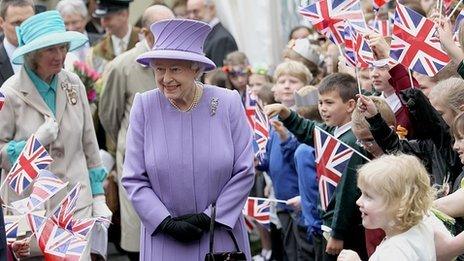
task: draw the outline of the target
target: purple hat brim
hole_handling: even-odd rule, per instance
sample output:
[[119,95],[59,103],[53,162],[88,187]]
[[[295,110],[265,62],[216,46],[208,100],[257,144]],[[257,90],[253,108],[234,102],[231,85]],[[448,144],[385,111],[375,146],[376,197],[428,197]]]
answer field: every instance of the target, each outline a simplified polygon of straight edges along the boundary
[[151,60],[161,59],[180,60],[192,61],[201,63],[204,67],[204,71],[210,71],[216,69],[216,66],[214,62],[203,55],[197,54],[197,53],[181,51],[177,50],[152,50],[154,51],[149,51],[143,54],[139,55],[136,61],[142,65],[149,66]]

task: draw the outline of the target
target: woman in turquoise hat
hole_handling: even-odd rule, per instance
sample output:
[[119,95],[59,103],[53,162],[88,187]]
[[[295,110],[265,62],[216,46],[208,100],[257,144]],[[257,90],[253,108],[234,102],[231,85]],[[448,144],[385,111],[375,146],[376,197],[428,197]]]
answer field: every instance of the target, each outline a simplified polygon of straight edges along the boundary
[[[77,202],[74,218],[111,217],[111,211],[106,207],[102,184],[106,175],[106,171],[102,165],[87,98],[85,88],[77,75],[62,69],[67,52],[75,50],[85,44],[88,40],[86,36],[77,32],[66,31],[64,23],[58,11],[48,11],[33,16],[24,21],[20,26],[16,28],[19,46],[13,54],[12,61],[16,64],[22,64],[21,70],[2,85],[1,90],[5,97],[4,105],[0,113],[0,162],[2,170],[7,173],[18,157],[27,140],[33,133],[53,158],[53,162],[48,169],[64,181],[69,183],[67,189],[63,189],[60,193],[44,205],[48,215],[71,188],[80,183],[81,187]],[[7,202],[12,202],[25,197],[26,195],[17,196],[14,192],[4,189],[2,199]],[[90,258],[88,251],[82,259]]]

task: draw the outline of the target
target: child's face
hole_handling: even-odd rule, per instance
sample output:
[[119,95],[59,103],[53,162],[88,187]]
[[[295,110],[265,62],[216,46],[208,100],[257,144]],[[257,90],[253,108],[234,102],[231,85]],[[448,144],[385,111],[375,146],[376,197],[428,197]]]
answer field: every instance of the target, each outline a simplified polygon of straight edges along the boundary
[[305,84],[305,83],[298,78],[287,74],[285,74],[278,77],[275,85],[276,91],[279,90],[280,98],[279,98],[281,102],[287,106],[293,106],[294,104],[294,92],[297,91],[302,88]]
[[389,73],[389,68],[387,64],[386,66],[380,67],[375,67],[371,70],[371,74],[370,74],[372,81],[372,83],[375,89],[376,90],[380,92],[389,91],[393,91],[393,88],[388,81],[391,77]]
[[234,65],[236,66],[231,66],[231,70],[228,74],[229,79],[235,89],[242,91],[245,90],[248,83],[249,73],[248,75],[248,70],[247,66],[243,65]]
[[360,188],[362,193],[356,203],[359,207],[361,213],[362,221],[363,226],[368,229],[375,229],[379,228],[383,229],[388,228],[390,219],[392,221],[391,213],[385,209],[385,200],[380,194],[376,193],[373,189],[365,188]]
[[355,102],[353,98],[344,103],[337,90],[335,91],[331,91],[323,94],[319,93],[319,101],[318,108],[321,116],[325,124],[329,126],[341,126],[351,121],[351,114],[355,106]]
[[459,138],[455,137],[455,141],[453,145],[453,149],[459,154],[460,162],[464,164],[464,140],[463,138]]
[[449,127],[450,126],[451,126],[455,116],[456,116],[456,113],[449,107],[443,104],[442,98],[438,96],[432,96],[430,97],[429,98],[430,102],[432,105],[442,117]]
[[249,84],[248,84],[250,88],[252,93],[255,95],[260,91],[263,86],[267,83],[266,76],[258,74],[251,74],[249,78]]
[[356,126],[352,126],[352,131],[355,136],[357,139],[357,143],[359,146],[363,148],[375,158],[380,157],[384,152],[376,142],[372,134],[369,129],[363,128]]

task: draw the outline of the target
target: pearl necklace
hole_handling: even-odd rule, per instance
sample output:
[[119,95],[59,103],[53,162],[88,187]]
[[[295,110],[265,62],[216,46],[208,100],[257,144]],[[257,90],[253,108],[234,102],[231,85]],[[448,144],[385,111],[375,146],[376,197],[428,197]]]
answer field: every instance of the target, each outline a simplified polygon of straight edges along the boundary
[[185,110],[180,109],[173,99],[168,99],[171,105],[179,111],[182,112],[188,112],[194,109],[198,104],[200,98],[202,94],[202,85],[196,83],[195,85],[194,96],[192,102],[189,107]]

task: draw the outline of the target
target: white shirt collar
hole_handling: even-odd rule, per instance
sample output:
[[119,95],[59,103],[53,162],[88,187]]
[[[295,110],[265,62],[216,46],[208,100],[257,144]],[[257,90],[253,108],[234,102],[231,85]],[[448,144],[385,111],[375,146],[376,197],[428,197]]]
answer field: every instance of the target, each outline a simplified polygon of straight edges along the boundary
[[346,133],[347,131],[351,129],[352,122],[351,121],[341,126],[337,126],[334,131],[334,136],[335,138],[339,138],[342,134]]
[[4,37],[3,42],[4,47],[9,59],[9,60],[14,72],[15,73],[19,72],[21,68],[21,65],[17,65],[12,63],[12,59],[13,53],[17,48],[17,47],[13,45],[8,41],[6,37]]
[[387,97],[384,95],[386,94],[382,92],[382,96],[383,98],[384,96],[385,100],[395,114],[401,107],[401,102],[399,98],[396,93],[394,93],[391,95]]
[[[130,25],[128,25],[129,29],[125,36],[123,38],[119,38],[116,36],[112,34],[111,37],[111,38],[113,45],[113,49],[115,56],[117,56],[127,50],[129,44],[131,32],[132,32],[132,26]],[[121,49],[120,44],[121,40],[122,41],[124,46],[124,50]]]
[[212,28],[218,24],[220,23],[220,22],[219,18],[215,17],[209,22],[209,24]]

